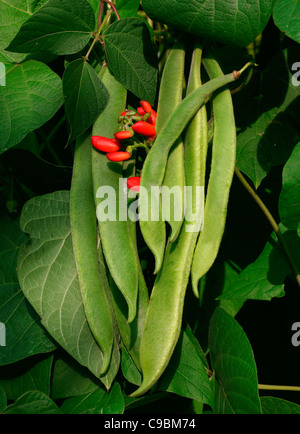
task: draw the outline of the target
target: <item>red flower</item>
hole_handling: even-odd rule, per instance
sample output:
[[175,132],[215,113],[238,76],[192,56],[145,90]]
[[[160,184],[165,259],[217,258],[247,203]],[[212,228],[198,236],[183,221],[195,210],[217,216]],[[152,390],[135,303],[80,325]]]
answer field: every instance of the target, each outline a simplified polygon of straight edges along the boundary
[[152,112],[151,116],[147,119],[147,122],[154,126],[156,125],[157,113],[157,111],[156,113],[153,109]]
[[121,151],[117,152],[110,152],[106,154],[106,156],[110,161],[117,162],[123,161],[127,160],[131,158],[131,153],[130,153],[126,151]]
[[140,101],[141,106],[145,112],[146,113],[150,113],[152,110],[152,108],[149,102],[145,101]]
[[128,139],[133,136],[133,132],[131,131],[120,131],[116,133],[114,133],[114,137],[119,140],[123,140]]
[[127,179],[127,186],[130,190],[138,192],[140,189],[140,187],[141,177],[132,177]]
[[110,139],[105,137],[99,136],[92,136],[91,139],[92,145],[98,150],[104,152],[115,152],[120,150],[120,146],[119,142],[114,139]]
[[143,116],[147,113],[145,111],[142,107],[138,107],[137,110],[140,115]]
[[137,133],[145,136],[150,137],[156,136],[156,130],[154,126],[147,122],[143,121],[139,121],[133,125],[132,129]]

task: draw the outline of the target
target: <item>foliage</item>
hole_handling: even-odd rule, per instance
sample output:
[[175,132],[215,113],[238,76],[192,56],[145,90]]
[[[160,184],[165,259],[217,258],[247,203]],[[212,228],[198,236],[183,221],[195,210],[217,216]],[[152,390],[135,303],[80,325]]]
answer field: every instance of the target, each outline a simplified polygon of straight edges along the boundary
[[[22,0],[0,1],[0,210],[0,414],[129,414],[148,412],[191,414],[300,414],[300,399],[296,392],[270,390],[263,383],[299,386],[297,349],[292,344],[292,325],[299,321],[300,251],[300,127],[298,117],[300,106],[300,8],[298,0],[221,1],[137,0]],[[205,195],[210,195],[209,176],[215,173],[220,194],[213,197],[215,213],[210,222],[216,235],[221,234],[207,271],[201,277],[194,253],[198,237],[184,236],[185,223],[161,219],[152,225],[118,221],[101,226],[96,218],[98,181],[118,188],[120,179],[142,173],[142,184],[149,187],[158,179],[168,186],[185,173],[187,184],[192,183],[196,161],[187,144],[192,136],[207,143],[201,179],[205,179]],[[109,164],[104,154],[92,150],[91,135],[114,135],[122,109],[136,110],[141,101],[148,101],[165,123],[154,142],[132,150],[135,160]],[[98,292],[87,294],[98,271],[102,297],[111,316],[109,354],[101,338],[108,324],[100,324]],[[193,66],[200,52],[202,89],[192,105],[191,95]],[[75,242],[86,237],[90,237],[82,247],[94,269],[82,271],[81,247]],[[234,143],[235,177],[225,147]],[[183,78],[168,63],[173,52],[175,65],[182,65]],[[222,112],[218,111],[218,101],[230,104]],[[244,72],[237,83],[231,71]],[[152,376],[153,364],[159,364],[158,375]],[[117,197],[120,216],[123,194]],[[233,109],[234,123],[227,123]],[[157,260],[157,251],[162,253],[160,265]],[[231,140],[228,136],[232,130],[237,134]],[[78,221],[88,225],[81,231]],[[75,160],[81,148],[83,158]],[[84,213],[92,206],[93,215]],[[80,181],[76,192],[74,178]],[[96,334],[94,324],[101,325]]]

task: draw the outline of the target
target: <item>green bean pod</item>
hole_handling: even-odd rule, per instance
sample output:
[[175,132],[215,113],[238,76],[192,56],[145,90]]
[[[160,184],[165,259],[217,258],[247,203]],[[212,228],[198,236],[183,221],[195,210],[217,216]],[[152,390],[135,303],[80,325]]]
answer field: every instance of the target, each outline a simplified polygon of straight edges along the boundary
[[[185,220],[179,236],[175,242],[168,243],[162,268],[157,277],[152,292],[143,335],[142,337],[140,355],[143,377],[142,386],[130,396],[136,397],[143,394],[151,388],[163,373],[168,364],[176,345],[181,331],[182,317],[185,295],[190,273],[193,254],[199,232],[196,230],[192,231],[188,230],[190,223]],[[203,107],[194,117],[187,128],[185,147],[185,166],[187,185],[193,188],[194,194],[201,181],[203,170],[199,163],[206,165],[201,156],[202,151],[206,154],[207,142],[206,117],[206,111]],[[201,48],[195,47],[188,86],[188,93],[201,86],[200,68],[202,52]],[[195,197],[187,196],[187,207],[192,209],[195,205]]]
[[[136,258],[136,247],[133,243],[128,222],[127,209],[127,203],[122,186],[127,187],[119,184],[122,177],[122,163],[116,162],[110,162],[104,154],[92,149],[92,165],[94,192],[102,247],[106,262],[111,275],[114,281],[126,300],[128,308],[128,321],[132,322],[136,316],[136,312],[138,288],[138,264]],[[118,121],[120,114],[125,109],[126,101],[127,91],[110,73],[107,68],[103,75],[103,81],[109,92],[110,98],[107,106],[94,125],[93,130],[93,135],[106,136],[104,137],[113,138],[113,134],[118,130]],[[108,188],[107,193],[109,197],[110,193],[112,201],[108,203],[114,215],[107,219],[100,217],[99,209],[103,204],[105,190],[99,190],[100,187]]]
[[[159,215],[160,202],[156,199],[151,202],[151,214],[149,211],[148,197],[151,197],[151,187],[155,186],[158,190],[162,185],[165,173],[169,152],[171,148],[189,122],[191,120],[213,92],[222,87],[234,81],[240,77],[240,72],[234,71],[233,73],[211,80],[188,95],[176,108],[173,113],[165,123],[157,137],[155,142],[144,163],[141,179],[140,200],[139,206],[140,214],[140,223],[141,231],[146,241],[153,237],[157,237],[157,221],[151,220],[151,215]],[[150,243],[149,247],[154,255],[156,263],[155,272],[159,271],[162,265],[164,254],[164,244],[154,250]]]
[[75,154],[72,183],[70,197],[70,216],[74,253],[78,274],[84,307],[88,323],[93,334],[103,353],[103,364],[100,374],[103,374],[108,368],[111,356],[114,334],[110,308],[105,289],[105,280],[106,276],[102,275],[99,268],[97,246],[97,225],[93,189],[90,134],[77,140]]
[[[170,202],[162,199],[162,214],[164,219],[169,222],[171,229],[171,233],[168,239],[172,242],[176,239],[179,233],[183,222],[184,214],[184,189],[185,183],[184,160],[184,150],[183,141],[180,136],[172,147],[169,154],[163,184],[175,193],[170,196]],[[184,76],[185,58],[185,47],[183,41],[179,40],[170,51],[169,55],[165,64],[160,85],[156,127],[157,134],[159,132],[166,121],[176,107],[182,100],[182,93]],[[177,202],[175,201],[180,199],[181,207],[181,215],[175,215]],[[161,236],[155,241],[152,237],[152,242],[165,242],[165,237],[162,231]]]
[[[111,289],[115,314],[122,342],[137,368],[140,370],[140,363],[139,359],[140,343],[145,321],[146,314],[149,302],[149,298],[148,289],[143,274],[137,248],[136,250],[136,260],[138,264],[138,281],[137,312],[134,320],[130,323],[128,323],[126,313],[127,309],[125,301],[115,284],[111,281]],[[135,165],[129,160],[123,163],[123,172],[125,177],[135,176]],[[128,222],[133,245],[137,246],[136,231],[136,222],[129,219]],[[128,205],[130,206],[136,199],[136,197],[128,198]]]
[[[230,90],[227,88],[216,94],[213,98],[214,133],[211,168],[207,192],[204,215],[204,225],[198,240],[193,260],[192,269],[192,284],[195,295],[199,297],[198,286],[200,278],[207,273],[213,264],[217,256],[224,232],[226,220],[228,203],[231,186],[234,174],[234,170],[236,157],[236,130],[234,112]],[[224,77],[223,73],[217,62],[213,59],[206,58],[203,62],[211,79],[219,79]]]

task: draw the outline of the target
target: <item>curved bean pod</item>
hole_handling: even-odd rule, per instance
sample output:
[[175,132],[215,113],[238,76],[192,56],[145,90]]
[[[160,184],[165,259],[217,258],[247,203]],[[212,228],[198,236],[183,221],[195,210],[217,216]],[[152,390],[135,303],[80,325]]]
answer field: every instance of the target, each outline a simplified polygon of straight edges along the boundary
[[99,269],[97,246],[97,225],[93,189],[91,151],[91,137],[89,135],[84,138],[78,139],[76,145],[71,191],[70,196],[70,216],[74,253],[86,317],[92,332],[103,353],[103,365],[100,374],[103,374],[107,370],[110,361],[113,343],[113,324],[109,304],[105,290],[105,283]]
[[[168,243],[162,268],[156,279],[152,293],[141,343],[140,357],[143,376],[143,382],[139,389],[132,394],[133,397],[140,396],[149,390],[159,378],[167,366],[175,348],[180,334],[185,294],[188,282],[194,249],[197,241],[198,231],[187,231],[189,224],[185,219],[178,239],[173,243]],[[187,185],[192,187],[194,192],[201,181],[201,174],[203,170],[199,165],[199,161],[203,164],[201,156],[202,150],[206,150],[207,145],[206,118],[206,111],[202,108],[196,115],[188,126],[185,145],[186,156],[185,161]],[[188,93],[201,86],[200,66],[202,54],[202,50],[197,46],[194,51],[188,87]],[[193,208],[194,204],[194,198],[187,196],[187,207]],[[201,125],[204,130],[198,130]]]
[[[172,242],[176,239],[180,231],[183,222],[184,214],[184,189],[185,183],[184,160],[184,148],[182,139],[180,137],[174,144],[171,149],[168,158],[163,185],[174,190],[175,198],[172,194],[169,204],[168,201],[162,201],[162,214],[164,219],[169,222],[172,231],[168,239]],[[157,134],[177,106],[182,100],[182,93],[184,76],[185,58],[185,47],[183,42],[179,40],[170,51],[164,68],[160,85],[156,125]],[[176,199],[180,200],[182,205],[181,220],[175,214]],[[165,239],[163,230],[157,241],[163,243]]]
[[[210,176],[208,185],[204,216],[204,225],[199,237],[193,260],[192,269],[192,284],[195,295],[199,297],[198,288],[198,283],[201,277],[207,273],[217,257],[225,227],[228,203],[230,190],[234,174],[234,170],[236,157],[236,130],[234,113],[231,94],[229,89],[225,89],[213,97],[214,129],[214,133],[212,157]],[[218,79],[224,77],[223,73],[217,62],[212,59],[205,59],[203,62],[211,79]]]
[[[149,153],[144,164],[141,178],[140,201],[140,224],[141,230],[146,242],[151,237],[157,237],[157,221],[151,221],[151,212],[155,215],[159,214],[159,201],[152,201],[150,214],[148,207],[148,196],[150,198],[151,186],[161,187],[164,178],[169,152],[172,146],[189,122],[202,106],[213,92],[222,87],[240,78],[240,71],[234,71],[233,73],[211,80],[202,86],[195,90],[180,103],[166,122],[158,135],[153,147]],[[156,263],[155,271],[157,272],[161,267],[163,260],[165,246],[161,245],[160,249],[152,247],[151,242],[149,247],[154,255]]]
[[[124,198],[123,189],[119,190],[119,182],[122,177],[122,163],[118,162],[111,162],[103,155],[92,148],[92,166],[95,201],[97,208],[102,202],[105,197],[99,197],[98,187],[107,187],[112,194],[116,194],[114,203],[116,214],[114,221],[110,219],[105,221],[98,219],[102,247],[109,271],[117,286],[122,293],[128,305],[128,321],[132,322],[136,315],[136,311],[138,287],[138,265],[136,259],[136,248],[133,244],[128,223],[127,215],[121,216],[122,208],[124,213],[127,213],[127,204]],[[98,135],[108,137],[113,137],[114,132],[118,129],[118,119],[125,106],[127,93],[125,88],[111,75],[107,68],[103,76],[103,82],[109,91],[110,95],[109,103],[94,125],[93,130],[93,135]]]

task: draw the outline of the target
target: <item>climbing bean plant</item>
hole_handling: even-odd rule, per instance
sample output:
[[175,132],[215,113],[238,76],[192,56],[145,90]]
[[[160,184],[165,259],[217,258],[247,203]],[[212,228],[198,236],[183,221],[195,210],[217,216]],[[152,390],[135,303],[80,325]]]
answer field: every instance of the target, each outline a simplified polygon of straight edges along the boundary
[[300,380],[297,367],[299,362],[300,296],[300,128],[299,124],[300,84],[300,9],[297,1],[265,0],[248,1],[178,0],[82,0],[0,1],[0,198],[0,412],[6,414],[131,414],[147,412],[191,414],[300,414]]

